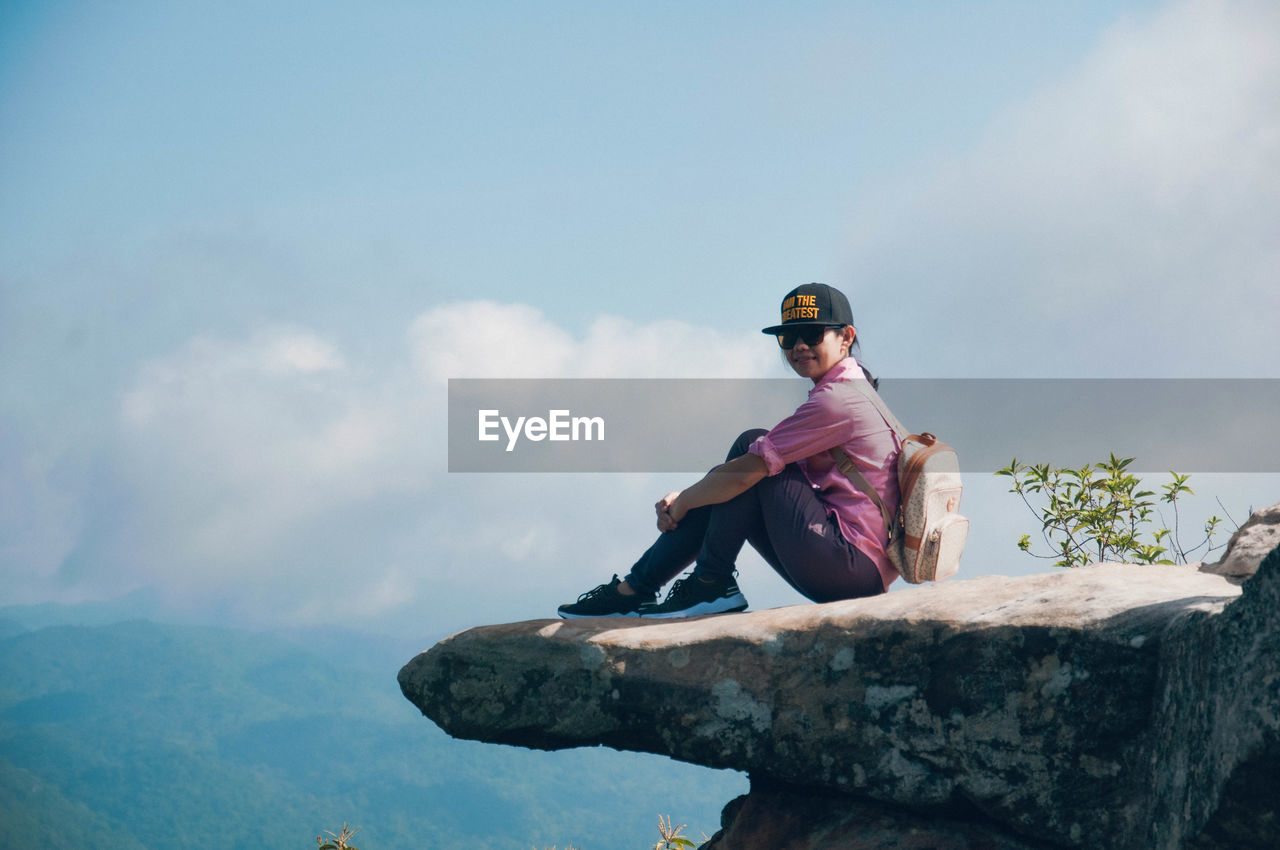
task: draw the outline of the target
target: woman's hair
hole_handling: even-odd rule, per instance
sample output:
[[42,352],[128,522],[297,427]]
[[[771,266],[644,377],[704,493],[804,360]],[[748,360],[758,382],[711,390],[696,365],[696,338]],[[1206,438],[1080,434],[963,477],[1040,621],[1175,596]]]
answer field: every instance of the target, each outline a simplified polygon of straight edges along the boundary
[[[857,360],[866,378],[873,388],[878,390],[878,378],[874,377],[863,363],[859,357]],[[857,349],[860,355],[860,340],[856,336],[847,354],[850,357],[854,356],[854,350]]]

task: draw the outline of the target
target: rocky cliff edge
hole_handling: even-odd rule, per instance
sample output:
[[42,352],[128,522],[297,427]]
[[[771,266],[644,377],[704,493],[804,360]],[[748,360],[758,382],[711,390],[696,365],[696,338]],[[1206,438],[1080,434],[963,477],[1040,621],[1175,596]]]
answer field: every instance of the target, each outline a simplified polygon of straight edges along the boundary
[[[655,753],[708,766],[747,771],[753,793],[726,809],[726,824],[713,846],[745,850],[777,824],[750,826],[750,813],[779,808],[767,800],[805,799],[827,813],[806,816],[809,825],[831,823],[821,842],[795,833],[785,847],[898,847],[905,831],[943,830],[922,847],[1277,847],[1280,771],[1280,551],[1271,551],[1251,579],[1232,551],[1213,567],[1106,564],[1023,577],[985,577],[914,587],[869,599],[661,622],[630,619],[541,620],[471,629],[447,639],[409,662],[399,674],[402,691],[421,711],[454,737],[548,749],[595,745]],[[1235,538],[1234,551],[1280,529],[1279,505]],[[876,818],[899,824],[893,845],[859,837]]]

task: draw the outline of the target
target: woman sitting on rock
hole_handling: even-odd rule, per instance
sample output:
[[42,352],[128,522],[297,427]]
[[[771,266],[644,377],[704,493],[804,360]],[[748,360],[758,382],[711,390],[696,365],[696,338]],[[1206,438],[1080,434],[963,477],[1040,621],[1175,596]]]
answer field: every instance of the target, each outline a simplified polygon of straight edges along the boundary
[[[886,532],[880,510],[838,468],[831,449],[842,448],[879,494],[892,516],[900,503],[896,467],[901,445],[893,430],[854,382],[874,381],[851,353],[858,343],[848,300],[839,290],[815,282],[795,288],[782,301],[781,323],[761,331],[776,336],[792,370],[814,383],[804,404],[770,430],[754,429],[739,435],[723,463],[687,489],[669,493],[656,503],[658,539],[633,566],[625,579],[614,578],[558,609],[560,617],[631,616],[666,618],[744,610],[748,603],[735,582],[735,560],[746,541],[794,588],[812,601],[822,602],[882,594],[897,575],[885,553]],[[674,583],[664,601],[656,602],[659,589],[693,562],[692,574]]]

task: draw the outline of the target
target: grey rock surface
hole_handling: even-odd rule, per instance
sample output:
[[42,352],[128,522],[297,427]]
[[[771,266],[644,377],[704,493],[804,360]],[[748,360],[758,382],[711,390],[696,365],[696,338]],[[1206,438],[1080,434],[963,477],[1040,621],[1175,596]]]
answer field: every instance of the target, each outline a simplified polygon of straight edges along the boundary
[[1263,558],[1280,544],[1280,503],[1255,511],[1231,536],[1222,559],[1215,563],[1207,563],[1201,567],[1202,571],[1225,576],[1235,583],[1241,583],[1254,574]]
[[1243,588],[1196,568],[1106,564],[1019,578],[987,577],[912,588],[869,599],[664,622],[617,619],[529,622],[476,628],[453,636],[408,663],[399,674],[402,691],[428,716],[453,736],[540,748],[598,745],[657,753],[709,766],[737,768],[772,786],[817,787],[862,801],[878,801],[1008,830],[1036,846],[1135,848],[1276,846],[1274,790],[1280,756],[1280,638],[1276,625],[1280,591],[1280,554],[1272,554]]
[[856,799],[828,790],[754,782],[749,793],[727,804],[722,817],[722,829],[701,847],[705,850],[1035,850],[1039,845],[1025,843],[989,824],[976,823],[942,813],[922,813],[894,805]]

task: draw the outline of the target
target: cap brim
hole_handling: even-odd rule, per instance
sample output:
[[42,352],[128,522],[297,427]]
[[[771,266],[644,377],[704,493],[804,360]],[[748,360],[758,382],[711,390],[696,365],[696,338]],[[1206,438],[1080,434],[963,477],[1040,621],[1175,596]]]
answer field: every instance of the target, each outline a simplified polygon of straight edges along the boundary
[[831,327],[834,323],[828,322],[817,322],[797,321],[784,324],[767,327],[760,331],[764,334],[775,335],[781,333],[790,328],[807,327]]

